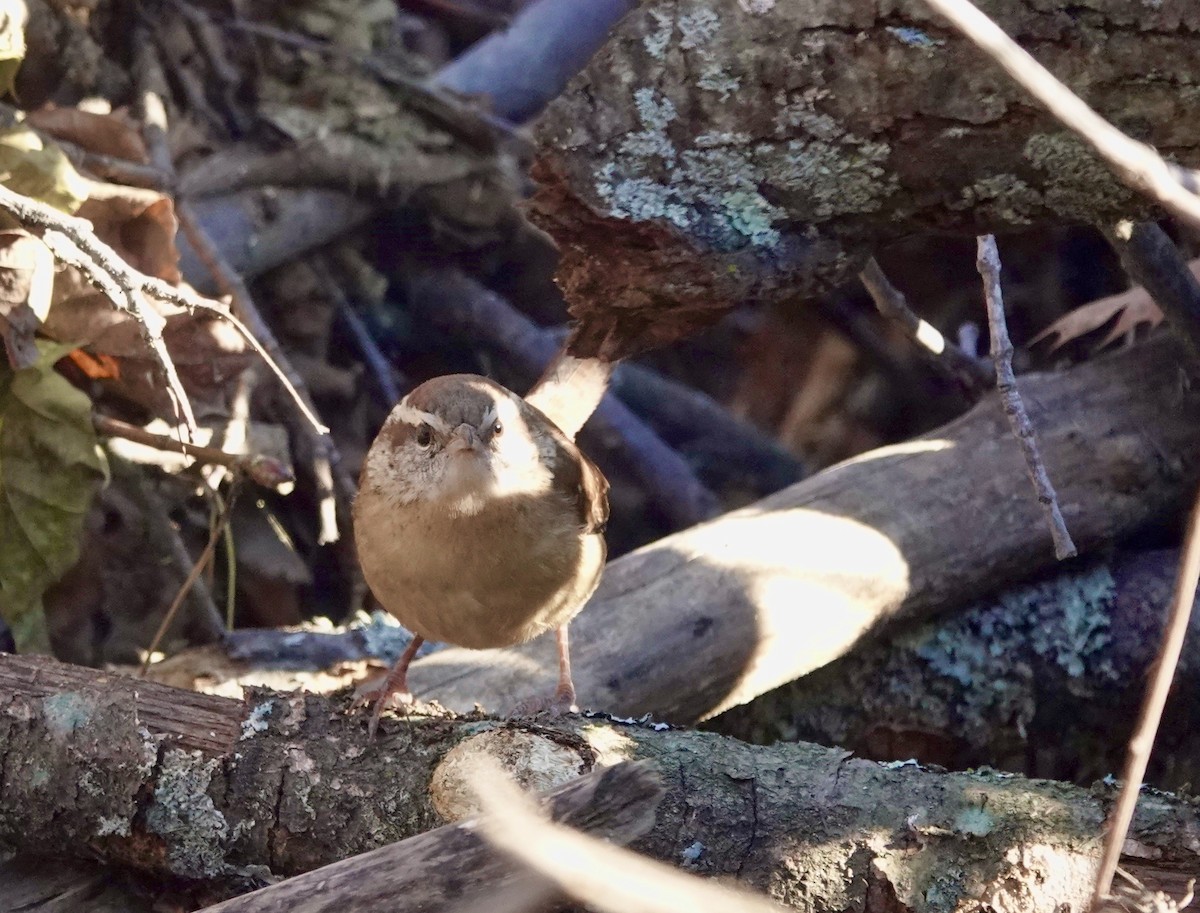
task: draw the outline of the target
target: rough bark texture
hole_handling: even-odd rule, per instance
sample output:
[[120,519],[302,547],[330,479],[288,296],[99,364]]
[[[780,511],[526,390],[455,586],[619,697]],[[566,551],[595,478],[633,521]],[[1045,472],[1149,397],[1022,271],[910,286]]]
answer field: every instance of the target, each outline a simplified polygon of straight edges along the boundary
[[[589,318],[575,341],[580,352],[622,353],[681,334],[751,292],[772,295],[818,293],[853,273],[862,251],[903,235],[932,230],[971,233],[1066,221],[1107,222],[1139,210],[1143,204],[966,40],[917,0],[785,3],[774,0],[655,0],[635,11],[540,122],[542,192],[533,213],[564,247],[559,277],[576,314]],[[1090,0],[1067,7],[1024,0],[986,0],[979,5],[1043,63],[1119,127],[1185,163],[1200,162],[1200,123],[1195,116],[1194,85],[1200,76],[1200,11],[1188,0],[1133,6],[1120,0]]]
[[[425,913],[481,905],[501,884],[512,879],[514,867],[484,843],[474,820],[438,828],[389,846],[331,864],[280,883],[205,909],[205,913],[366,913],[386,907],[389,913]],[[663,793],[649,763],[611,766],[568,782],[545,801],[550,819],[618,846],[648,832],[655,821],[654,811]]]
[[[725,734],[765,742],[801,739],[843,746],[862,756],[882,759],[910,757],[958,770],[985,764],[1033,776],[1088,782],[1119,770],[1143,696],[1143,684],[1157,650],[1179,560],[1177,548],[1099,556],[1072,563],[1039,580],[1014,587],[954,613],[858,648],[844,658],[720,717],[712,727]],[[1200,780],[1197,689],[1200,667],[1200,616],[1194,616],[1163,725],[1156,739],[1149,778],[1157,787],[1176,788]]]
[[[649,712],[678,724],[706,718],[811,672],[842,655],[863,636],[892,621],[923,619],[1030,576],[1055,563],[1049,535],[1017,445],[993,394],[960,419],[918,440],[861,455],[746,508],[657,542],[609,564],[596,595],[571,627],[575,677],[582,705],[631,716]],[[1068,525],[1081,550],[1093,549],[1151,522],[1169,522],[1195,489],[1200,431],[1193,418],[1200,398],[1177,343],[1166,338],[1059,374],[1026,375],[1018,380]],[[482,653],[456,649],[437,652],[414,664],[410,680],[418,695],[469,710],[476,702],[505,711],[522,698],[553,687],[553,643],[544,638],[522,648]]]
[[[219,750],[206,730],[176,742],[160,727],[159,712],[171,699],[193,700],[170,688],[28,658],[2,656],[4,702],[0,723],[4,776],[0,790],[0,842],[27,850],[95,856],[189,879],[243,880],[303,871],[419,833],[442,822],[433,804],[447,795],[446,754],[483,742],[485,754],[505,753],[515,732],[530,743],[519,750],[526,767],[573,777],[599,763],[648,758],[667,788],[653,829],[634,848],[707,875],[730,875],[801,911],[939,911],[1081,909],[1090,891],[1109,788],[1086,789],[992,773],[942,774],[912,766],[853,759],[846,752],[802,744],[757,747],[711,735],[569,717],[556,727],[507,726],[493,721],[418,718],[386,721],[380,742],[366,743],[363,714],[350,714],[318,696],[257,694],[249,703],[208,697],[209,709],[226,718],[219,731],[242,733]],[[1142,796],[1124,866],[1151,886],[1179,894],[1200,853],[1200,817],[1193,806],[1165,794]]]

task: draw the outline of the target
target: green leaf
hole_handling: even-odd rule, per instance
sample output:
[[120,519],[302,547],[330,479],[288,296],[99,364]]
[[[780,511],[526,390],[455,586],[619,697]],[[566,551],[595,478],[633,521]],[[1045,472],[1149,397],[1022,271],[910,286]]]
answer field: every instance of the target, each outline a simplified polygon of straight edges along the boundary
[[72,213],[89,197],[89,184],[76,170],[59,147],[51,142],[47,143],[26,124],[0,129],[0,182],[12,190],[48,204],[65,212]]
[[41,602],[45,590],[77,561],[85,517],[96,491],[107,479],[107,464],[92,427],[90,399],[53,370],[53,363],[71,347],[41,343],[41,356],[36,365],[13,373],[0,359],[0,614],[12,630],[20,652],[49,652],[48,631]]
[[6,95],[12,92],[17,74],[26,52],[25,30],[28,18],[28,11],[23,0],[0,0],[0,94]]

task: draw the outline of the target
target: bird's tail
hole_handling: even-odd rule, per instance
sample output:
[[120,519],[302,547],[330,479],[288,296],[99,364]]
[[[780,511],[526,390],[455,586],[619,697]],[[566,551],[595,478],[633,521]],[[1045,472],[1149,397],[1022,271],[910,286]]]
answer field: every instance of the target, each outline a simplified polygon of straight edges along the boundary
[[578,358],[570,354],[564,348],[559,351],[525,398],[551,420],[572,440],[598,406],[608,388],[615,364],[595,358]]

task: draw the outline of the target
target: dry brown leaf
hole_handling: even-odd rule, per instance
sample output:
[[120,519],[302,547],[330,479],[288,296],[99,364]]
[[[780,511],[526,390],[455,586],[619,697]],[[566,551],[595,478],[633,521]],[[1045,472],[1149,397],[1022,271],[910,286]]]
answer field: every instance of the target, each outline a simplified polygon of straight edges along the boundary
[[[1156,327],[1163,321],[1164,315],[1147,291],[1142,286],[1136,286],[1124,292],[1099,299],[1074,309],[1047,327],[1030,341],[1029,347],[1054,336],[1050,351],[1055,351],[1067,343],[1093,332],[1116,318],[1113,327],[1097,346],[1097,350],[1104,348],[1141,326]],[[1200,280],[1200,257],[1189,262],[1190,271]]]
[[92,181],[89,185],[89,197],[79,208],[76,215],[92,222],[96,235],[116,250],[126,262],[142,272],[174,284],[180,281],[179,254],[175,241],[178,226],[171,198],[154,191]]
[[54,276],[54,257],[44,243],[23,230],[0,231],[0,333],[10,365],[16,370],[31,367],[39,359],[34,336],[49,312]]
[[50,104],[40,109],[28,113],[26,119],[31,126],[55,137],[72,143],[92,152],[145,164],[149,162],[148,152],[136,125],[124,109],[118,109],[109,114],[100,114],[69,107],[58,107]]

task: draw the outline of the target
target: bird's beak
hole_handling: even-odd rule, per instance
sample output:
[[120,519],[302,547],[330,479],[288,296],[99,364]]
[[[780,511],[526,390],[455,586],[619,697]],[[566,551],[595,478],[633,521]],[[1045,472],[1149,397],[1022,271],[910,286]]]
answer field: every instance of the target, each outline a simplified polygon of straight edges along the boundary
[[468,424],[462,423],[452,433],[446,449],[450,452],[469,451],[482,452],[482,443],[475,428]]

